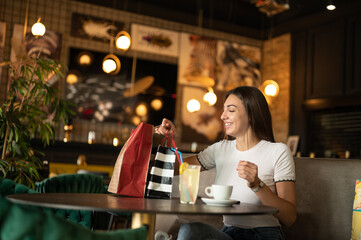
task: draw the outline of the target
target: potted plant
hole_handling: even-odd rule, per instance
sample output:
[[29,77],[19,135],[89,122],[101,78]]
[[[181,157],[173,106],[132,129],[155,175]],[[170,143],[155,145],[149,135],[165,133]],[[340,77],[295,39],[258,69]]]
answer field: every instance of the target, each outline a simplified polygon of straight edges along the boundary
[[55,60],[47,59],[38,58],[12,62],[8,62],[9,74],[9,84],[7,97],[0,109],[0,149],[1,153],[0,166],[0,176],[12,179],[17,182],[34,188],[34,182],[40,180],[40,176],[38,171],[42,166],[40,159],[41,152],[32,148],[30,140],[36,135],[42,139],[44,146],[49,145],[51,140],[54,140],[54,127],[61,121],[65,122],[68,116],[74,112],[71,109],[71,104],[60,97],[57,90],[47,84],[48,78],[63,76],[65,70],[64,66]]

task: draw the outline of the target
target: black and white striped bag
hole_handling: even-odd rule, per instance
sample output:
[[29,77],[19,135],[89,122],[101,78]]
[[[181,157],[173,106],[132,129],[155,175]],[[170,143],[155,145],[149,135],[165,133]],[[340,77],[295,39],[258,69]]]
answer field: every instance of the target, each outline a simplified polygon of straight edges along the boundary
[[[176,159],[176,155],[175,151],[176,147],[172,148],[171,147],[161,146],[164,144],[160,144],[162,145],[158,146],[157,152],[155,157],[154,164],[151,169],[150,173],[148,177],[149,180],[148,185],[146,192],[146,197],[151,198],[171,199],[172,190],[172,186],[174,173],[174,166]],[[172,138],[173,145],[175,144]]]

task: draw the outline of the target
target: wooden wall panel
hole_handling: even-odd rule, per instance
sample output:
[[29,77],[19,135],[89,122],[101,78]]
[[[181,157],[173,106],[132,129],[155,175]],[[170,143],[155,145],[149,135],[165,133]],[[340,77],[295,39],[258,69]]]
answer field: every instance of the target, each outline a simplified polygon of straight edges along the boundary
[[344,76],[344,56],[345,48],[344,50],[345,28],[344,21],[339,21],[311,30],[309,33],[308,45],[307,88],[307,98],[314,98],[340,96],[344,94],[344,86],[343,82]]
[[346,76],[347,82],[346,89],[347,95],[353,95],[360,94],[361,92],[361,44],[360,46],[361,40],[361,15],[353,18],[349,19],[348,26],[348,33],[346,64]]

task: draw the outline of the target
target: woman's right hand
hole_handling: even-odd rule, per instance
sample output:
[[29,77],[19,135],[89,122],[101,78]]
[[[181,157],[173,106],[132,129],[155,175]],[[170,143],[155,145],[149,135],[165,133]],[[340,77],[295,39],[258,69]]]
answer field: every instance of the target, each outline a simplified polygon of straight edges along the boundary
[[176,129],[173,123],[169,120],[165,118],[164,118],[159,126],[155,127],[155,133],[163,135],[166,135],[168,131],[168,133],[173,133],[175,136],[176,132]]

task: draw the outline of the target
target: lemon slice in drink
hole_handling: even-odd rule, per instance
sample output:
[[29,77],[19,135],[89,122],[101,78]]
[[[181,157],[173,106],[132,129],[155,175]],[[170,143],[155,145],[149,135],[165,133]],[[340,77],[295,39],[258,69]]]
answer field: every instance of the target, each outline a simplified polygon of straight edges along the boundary
[[181,176],[183,173],[187,168],[189,164],[187,162],[184,162],[180,165],[179,172]]

